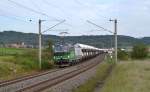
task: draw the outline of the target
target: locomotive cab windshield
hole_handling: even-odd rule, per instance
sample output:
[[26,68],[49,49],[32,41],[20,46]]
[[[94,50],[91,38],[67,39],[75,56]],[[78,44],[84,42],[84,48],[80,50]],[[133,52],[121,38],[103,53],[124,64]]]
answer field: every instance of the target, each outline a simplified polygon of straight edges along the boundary
[[54,53],[69,52],[69,50],[68,46],[62,45],[55,45],[54,48]]

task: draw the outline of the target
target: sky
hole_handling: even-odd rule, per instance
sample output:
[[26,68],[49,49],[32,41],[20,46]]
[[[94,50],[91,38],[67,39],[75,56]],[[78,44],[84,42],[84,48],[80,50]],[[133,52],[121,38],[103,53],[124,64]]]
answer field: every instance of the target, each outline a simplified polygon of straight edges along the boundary
[[[150,37],[150,0],[1,0],[0,3],[0,31],[9,30],[13,30],[21,32],[32,33],[38,33],[38,21],[39,19],[44,20],[46,20],[42,22],[42,31],[44,31],[63,20],[65,20],[65,22],[59,25],[44,33],[42,34],[61,35],[58,33],[66,31],[70,34],[65,34],[68,35],[101,35],[111,35],[111,33],[102,30],[102,29],[95,26],[87,22],[88,19],[90,21],[109,30],[114,31],[114,23],[109,21],[109,19],[117,19],[118,21],[118,34],[121,35],[125,35],[135,37],[139,37],[137,38],[148,36],[146,37]],[[28,20],[33,20],[31,21]]]

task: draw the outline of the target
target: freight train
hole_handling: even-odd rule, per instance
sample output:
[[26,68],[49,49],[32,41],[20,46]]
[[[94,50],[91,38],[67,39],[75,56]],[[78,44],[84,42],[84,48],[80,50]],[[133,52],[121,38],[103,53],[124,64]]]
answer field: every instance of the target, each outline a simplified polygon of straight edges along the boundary
[[104,51],[98,48],[91,46],[83,44],[78,43],[73,45],[69,44],[58,44],[54,45],[53,49],[54,53],[53,59],[55,64],[61,66],[68,66],[73,65],[88,59],[95,57],[100,54],[104,53]]

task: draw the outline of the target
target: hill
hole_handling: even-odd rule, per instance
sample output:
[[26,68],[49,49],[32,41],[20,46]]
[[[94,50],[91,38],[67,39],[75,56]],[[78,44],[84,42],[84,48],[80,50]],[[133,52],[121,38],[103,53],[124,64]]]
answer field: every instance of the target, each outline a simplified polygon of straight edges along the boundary
[[[89,36],[83,35],[85,36],[70,36],[64,37],[64,41],[66,42],[73,43],[81,43],[91,45],[98,47],[108,47],[113,46],[114,40],[114,36],[110,35],[93,35]],[[38,44],[38,34],[32,33],[25,33],[13,31],[2,31],[4,32],[0,32],[0,44],[7,44],[23,42],[26,44],[31,45],[37,46]],[[118,35],[118,46],[121,47],[132,46],[138,43],[141,43],[150,44],[150,37],[136,38],[128,36],[120,35]],[[43,43],[41,44],[45,45],[49,39],[50,40],[54,42],[53,43],[62,41],[61,37],[54,35],[43,35],[42,37],[42,41]]]

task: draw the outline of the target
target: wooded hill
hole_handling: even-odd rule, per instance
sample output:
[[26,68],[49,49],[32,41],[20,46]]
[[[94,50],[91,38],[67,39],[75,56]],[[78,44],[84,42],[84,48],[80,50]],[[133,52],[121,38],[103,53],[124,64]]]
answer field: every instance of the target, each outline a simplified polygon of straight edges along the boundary
[[[93,35],[89,36],[83,35],[85,36],[70,36],[64,37],[64,42],[73,43],[73,44],[76,43],[81,43],[90,45],[98,47],[109,47],[114,45],[114,36],[110,35]],[[0,32],[0,44],[7,44],[23,42],[26,44],[31,45],[38,45],[38,34],[32,33],[25,33],[13,31],[2,31],[4,32]],[[136,38],[128,36],[120,35],[118,37],[118,45],[119,47],[123,47],[132,46],[138,43],[144,43],[150,45],[150,37]],[[49,40],[53,42],[53,43],[57,42],[61,42],[62,40],[62,38],[58,36],[54,35],[43,35],[42,38],[43,45],[47,44],[47,43]]]

